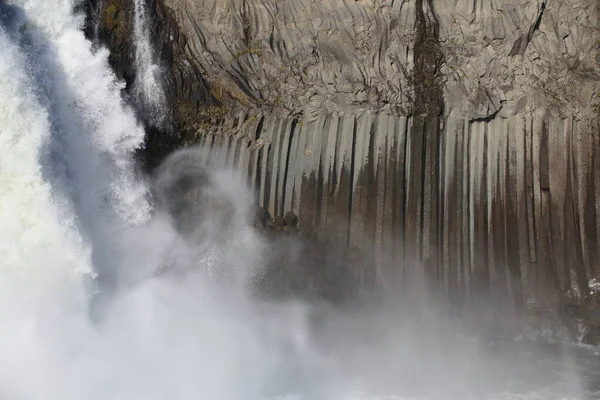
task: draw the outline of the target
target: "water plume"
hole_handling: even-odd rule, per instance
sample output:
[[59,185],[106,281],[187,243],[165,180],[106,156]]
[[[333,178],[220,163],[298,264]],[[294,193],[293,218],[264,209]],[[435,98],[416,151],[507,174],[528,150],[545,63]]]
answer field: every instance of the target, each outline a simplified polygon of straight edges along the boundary
[[134,28],[135,64],[136,76],[134,84],[134,94],[145,117],[155,126],[160,127],[165,121],[165,97],[161,82],[159,75],[161,71],[160,65],[156,60],[150,39],[146,0],[134,0]]
[[[598,389],[580,382],[580,374],[563,354],[548,353],[545,359],[529,347],[509,347],[509,351],[495,351],[461,332],[460,324],[443,311],[395,301],[375,307],[341,309],[320,301],[300,301],[292,296],[276,300],[258,292],[256,281],[268,271],[273,244],[250,226],[252,196],[236,172],[212,166],[200,167],[194,158],[202,152],[194,148],[171,155],[152,178],[139,174],[132,155],[143,143],[144,131],[120,96],[122,86],[109,69],[106,50],[94,51],[81,32],[83,18],[73,12],[73,1],[17,0],[0,4],[0,298],[0,398],[9,400],[203,399],[229,400],[269,398],[346,399],[388,398],[449,399],[583,398]],[[597,361],[586,352],[584,365],[589,368]]]

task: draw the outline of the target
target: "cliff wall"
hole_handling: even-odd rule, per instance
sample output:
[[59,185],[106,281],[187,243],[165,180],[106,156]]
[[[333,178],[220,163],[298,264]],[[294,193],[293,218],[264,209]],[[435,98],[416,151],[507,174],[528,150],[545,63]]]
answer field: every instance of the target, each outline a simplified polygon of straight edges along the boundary
[[[598,1],[452,0],[162,0],[150,3],[155,45],[162,56],[172,128],[156,130],[149,148],[159,141],[165,151],[198,143],[209,149],[209,158],[240,167],[256,194],[257,203],[277,219],[292,211],[298,218],[303,236],[335,237],[337,242],[363,250],[372,257],[364,279],[381,286],[404,286],[424,277],[447,296],[460,302],[497,301],[508,308],[573,301],[595,307],[596,280],[600,278],[600,155],[599,130],[600,56],[599,5]],[[104,41],[119,55],[118,32],[108,26],[114,18],[103,23]],[[106,0],[104,12],[113,4],[127,24],[128,5],[116,0]],[[115,60],[115,68],[123,70],[126,60]]]

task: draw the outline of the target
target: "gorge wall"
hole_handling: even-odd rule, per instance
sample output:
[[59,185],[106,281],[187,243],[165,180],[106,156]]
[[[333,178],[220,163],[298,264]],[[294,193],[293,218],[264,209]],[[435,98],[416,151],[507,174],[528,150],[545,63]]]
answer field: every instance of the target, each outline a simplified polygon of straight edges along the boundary
[[[600,110],[600,38],[598,1],[446,0],[162,0],[147,2],[153,42],[161,59],[170,126],[150,127],[145,160],[152,166],[171,150],[199,143],[209,150],[201,160],[241,167],[259,203],[276,220],[291,212],[297,215],[302,236],[328,238],[371,255],[363,279],[381,286],[404,287],[424,277],[448,297],[461,302],[499,301],[506,308],[575,302],[594,308],[600,280]],[[113,67],[127,82],[135,81],[130,38],[132,4],[123,0],[90,3],[99,22],[99,37],[111,50]]]

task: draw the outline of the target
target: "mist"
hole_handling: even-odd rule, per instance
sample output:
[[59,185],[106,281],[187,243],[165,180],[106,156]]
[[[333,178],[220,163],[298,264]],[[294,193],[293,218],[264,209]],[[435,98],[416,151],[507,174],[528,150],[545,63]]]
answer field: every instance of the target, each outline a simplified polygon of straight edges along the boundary
[[[521,342],[494,345],[465,326],[435,295],[421,291],[419,297],[387,294],[346,307],[315,297],[294,295],[274,296],[260,286],[273,270],[285,267],[275,255],[287,249],[253,227],[253,199],[238,171],[198,162],[206,150],[194,148],[172,154],[151,177],[140,173],[133,155],[143,144],[144,131],[131,108],[120,99],[123,86],[109,69],[106,50],[95,51],[81,31],[83,22],[72,1],[23,0],[0,3],[0,306],[0,400],[233,399],[290,398],[319,399],[578,399],[594,396],[596,387],[583,379],[582,367],[561,346],[545,348]],[[285,244],[299,253],[317,251],[292,238]],[[595,361],[584,351],[584,366]],[[309,265],[316,271],[327,265]]]
[[[114,258],[121,268],[112,280],[97,282],[89,302],[92,312],[83,305],[71,304],[50,296],[33,307],[20,292],[7,299],[3,291],[1,319],[9,329],[2,332],[2,357],[7,370],[1,372],[4,398],[84,399],[138,399],[191,398],[242,399],[279,398],[325,399],[444,399],[583,398],[583,386],[568,353],[520,344],[490,346],[485,337],[467,329],[431,296],[403,304],[402,296],[352,307],[340,307],[317,299],[271,298],[255,284],[267,270],[274,244],[251,226],[251,197],[237,171],[203,168],[194,162],[198,149],[190,149],[171,155],[149,184],[156,209],[148,222],[122,234]],[[542,353],[551,363],[539,363]]]

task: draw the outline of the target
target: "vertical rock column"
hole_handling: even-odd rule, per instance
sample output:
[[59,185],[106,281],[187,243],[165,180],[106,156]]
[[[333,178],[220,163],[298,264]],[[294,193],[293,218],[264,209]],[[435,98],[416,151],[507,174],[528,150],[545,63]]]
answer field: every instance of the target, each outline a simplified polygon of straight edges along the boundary
[[[450,299],[462,303],[492,302],[509,310],[536,303],[591,299],[590,280],[599,278],[599,213],[598,114],[582,104],[570,108],[561,106],[560,99],[574,98],[569,86],[555,82],[580,82],[595,71],[587,60],[574,60],[562,26],[550,17],[561,14],[576,27],[574,0],[557,12],[553,4],[529,2],[521,9],[502,3],[453,1],[439,2],[417,0],[384,6],[378,13],[362,2],[327,1],[305,7],[289,2],[248,2],[241,22],[251,22],[252,42],[241,44],[213,33],[227,31],[221,2],[212,7],[178,6],[179,14],[194,11],[198,17],[183,19],[203,33],[194,39],[197,54],[211,54],[201,58],[206,70],[216,72],[229,68],[245,90],[261,99],[259,106],[244,105],[249,111],[199,131],[197,136],[212,147],[211,154],[226,154],[227,165],[239,166],[256,195],[256,201],[274,217],[283,217],[288,210],[298,215],[302,235],[334,238],[339,243],[360,249],[370,258],[356,274],[360,285],[404,289],[425,290],[414,282],[426,281]],[[554,69],[545,62],[559,59],[550,34],[565,42],[566,66]],[[586,25],[571,31],[586,41]],[[317,14],[319,25],[306,24]],[[518,42],[517,53],[510,49]]]
[[592,117],[579,119],[543,113],[499,117],[486,121],[472,121],[462,117],[396,116],[385,113],[366,113],[360,114],[323,114],[311,122],[274,114],[258,116],[241,115],[233,121],[226,121],[222,130],[202,133],[201,145],[207,149],[206,160],[240,168],[256,194],[256,201],[274,217],[292,211],[298,215],[303,233],[309,235],[320,232],[340,243],[359,248],[371,256],[372,262],[361,271],[363,283],[396,287],[420,278],[427,278],[451,299],[462,302],[494,299],[509,308],[521,307],[524,301],[557,300],[559,296],[582,300],[590,294],[589,281],[599,276],[598,250],[600,174],[596,159],[599,154],[596,119]]

